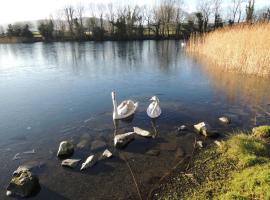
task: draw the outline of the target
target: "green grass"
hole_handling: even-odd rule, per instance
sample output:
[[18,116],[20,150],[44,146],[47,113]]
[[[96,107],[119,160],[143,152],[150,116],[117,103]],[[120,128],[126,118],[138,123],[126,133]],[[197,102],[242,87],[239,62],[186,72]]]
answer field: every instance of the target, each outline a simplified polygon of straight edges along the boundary
[[270,126],[264,125],[266,126],[261,126],[253,128],[253,136],[257,137],[258,138],[262,138],[266,139],[270,137]]
[[223,146],[220,150],[223,154],[225,156],[236,161],[238,166],[243,167],[251,166],[257,164],[269,162],[269,145],[265,142],[251,135],[243,134],[244,133],[237,135],[233,136],[225,142]]
[[194,199],[198,200],[204,199],[227,200],[237,200],[270,199],[270,164],[269,143],[263,139],[260,139],[250,134],[241,133],[231,136],[224,142],[223,142],[221,147],[211,147],[210,149],[198,152],[188,173],[194,174],[192,180],[183,175],[183,173],[177,175],[173,180],[177,180],[169,183],[163,188],[165,188],[161,193],[159,199]]

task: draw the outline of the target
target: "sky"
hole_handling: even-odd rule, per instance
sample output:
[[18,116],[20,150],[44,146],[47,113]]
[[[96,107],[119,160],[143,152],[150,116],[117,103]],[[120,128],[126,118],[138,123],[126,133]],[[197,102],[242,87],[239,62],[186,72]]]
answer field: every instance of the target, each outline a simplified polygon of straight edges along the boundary
[[[147,5],[151,5],[155,4],[159,0],[1,0],[0,9],[0,24],[6,24],[21,21],[28,21],[49,18],[50,15],[61,9],[66,5],[73,5],[75,6],[79,4],[88,5],[91,3],[97,3],[95,4],[101,3],[106,4],[111,2],[118,5],[125,4],[130,4]],[[188,12],[196,11],[196,2],[199,0],[185,0],[185,7]],[[256,4],[257,8],[261,8],[265,6],[270,6],[270,0],[256,0]],[[226,4],[231,0],[223,0]]]

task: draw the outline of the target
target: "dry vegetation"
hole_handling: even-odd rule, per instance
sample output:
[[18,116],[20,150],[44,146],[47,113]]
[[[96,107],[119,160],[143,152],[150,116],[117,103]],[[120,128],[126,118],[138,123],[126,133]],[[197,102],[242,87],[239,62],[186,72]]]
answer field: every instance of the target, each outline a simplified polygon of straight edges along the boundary
[[206,60],[211,62],[213,66],[217,66],[226,71],[235,71],[240,73],[256,75],[261,76],[270,76],[270,23],[258,23],[260,24],[246,25],[239,25],[230,27],[226,27],[206,34],[202,36],[194,35],[190,39],[187,50],[189,54],[194,55],[197,57],[206,59]]

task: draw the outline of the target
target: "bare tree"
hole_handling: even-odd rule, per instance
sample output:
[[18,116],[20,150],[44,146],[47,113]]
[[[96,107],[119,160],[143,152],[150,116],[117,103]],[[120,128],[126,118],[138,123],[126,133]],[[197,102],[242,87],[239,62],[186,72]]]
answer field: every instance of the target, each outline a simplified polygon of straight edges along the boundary
[[213,0],[213,6],[212,10],[213,8],[214,20],[214,24],[215,28],[219,28],[217,27],[221,26],[222,23],[221,18],[221,10],[222,0]]
[[242,13],[242,2],[243,4],[244,0],[231,0],[231,2],[228,9],[229,15],[229,20],[230,24],[231,24],[235,23],[237,16],[238,18],[237,22],[239,23],[241,19]]
[[206,32],[208,27],[208,24],[211,13],[211,10],[212,6],[211,8],[212,3],[211,0],[205,0],[201,1],[199,0],[198,6],[197,7],[198,11],[202,14],[203,20],[203,31]]
[[248,3],[248,5],[246,7],[246,21],[248,22],[252,22],[254,17],[254,12],[255,0],[249,0]]
[[107,5],[107,12],[106,16],[107,20],[109,23],[109,27],[111,35],[115,34],[114,33],[115,16],[115,13],[114,8],[112,3],[111,3]]
[[74,10],[73,6],[66,6],[64,9],[65,16],[68,24],[70,33],[73,38],[74,34],[74,29],[73,31],[74,23],[74,16],[75,8]]

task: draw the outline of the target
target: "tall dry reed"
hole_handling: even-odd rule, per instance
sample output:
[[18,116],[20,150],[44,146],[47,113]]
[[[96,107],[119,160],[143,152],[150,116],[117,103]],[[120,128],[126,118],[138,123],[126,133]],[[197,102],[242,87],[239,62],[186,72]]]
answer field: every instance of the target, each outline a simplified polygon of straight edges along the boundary
[[235,71],[240,73],[256,75],[261,76],[270,76],[270,23],[260,23],[256,24],[250,25],[245,24],[234,26],[222,28],[209,33],[205,34],[201,36],[197,35],[193,35],[190,39],[187,48],[188,53],[197,57],[204,60],[210,61],[214,66],[226,71]]

